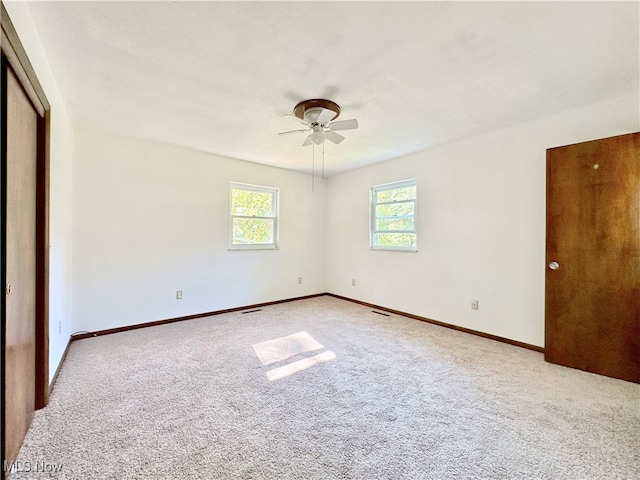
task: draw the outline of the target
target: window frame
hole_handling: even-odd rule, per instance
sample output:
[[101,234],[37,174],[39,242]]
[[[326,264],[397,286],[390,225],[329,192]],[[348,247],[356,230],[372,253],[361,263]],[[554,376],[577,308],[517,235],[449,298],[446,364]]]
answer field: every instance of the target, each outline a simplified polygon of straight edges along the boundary
[[[279,249],[278,244],[279,220],[279,188],[235,182],[230,182],[229,195],[229,245],[228,250],[275,250]],[[272,243],[265,244],[261,243],[234,244],[233,229],[235,218],[248,218],[272,220],[273,224],[272,231]],[[271,212],[271,216],[257,216],[237,215],[233,214],[233,190],[239,190],[251,192],[266,193],[270,194],[272,198]]]
[[[373,186],[370,189],[369,246],[370,250],[398,251],[407,252],[417,252],[417,224],[418,196],[418,185],[417,178],[410,179]],[[377,205],[386,205],[399,204],[401,203],[413,203],[413,230],[376,230],[376,221],[378,218],[376,215]],[[415,235],[415,243],[411,246],[392,246],[374,245],[374,241],[375,235],[382,233],[406,233]],[[402,189],[408,187],[415,187],[415,196],[413,199],[387,202],[377,202],[377,193],[386,191]]]

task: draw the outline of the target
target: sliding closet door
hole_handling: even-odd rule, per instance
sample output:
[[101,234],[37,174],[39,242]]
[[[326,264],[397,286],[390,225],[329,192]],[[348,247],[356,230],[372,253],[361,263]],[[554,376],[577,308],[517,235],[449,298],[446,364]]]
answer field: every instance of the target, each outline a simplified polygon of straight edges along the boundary
[[5,305],[6,310],[5,325],[5,388],[4,392],[5,410],[4,434],[5,438],[5,459],[11,461],[15,458],[30,425],[35,407],[36,347],[36,194],[39,116],[12,70],[3,61],[3,69],[6,80],[6,113],[6,156],[3,160],[6,173],[6,268]]
[[545,359],[550,362],[630,381],[640,383],[640,132],[547,150],[547,241]]

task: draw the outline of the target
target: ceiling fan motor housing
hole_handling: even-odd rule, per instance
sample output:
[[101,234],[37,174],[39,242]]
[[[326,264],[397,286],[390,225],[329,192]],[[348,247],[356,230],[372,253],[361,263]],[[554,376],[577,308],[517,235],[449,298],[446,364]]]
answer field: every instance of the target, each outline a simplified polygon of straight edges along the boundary
[[294,115],[304,121],[308,121],[306,116],[313,111],[325,109],[331,111],[335,114],[329,121],[335,120],[340,115],[340,107],[335,102],[324,99],[309,99],[298,103],[294,108]]

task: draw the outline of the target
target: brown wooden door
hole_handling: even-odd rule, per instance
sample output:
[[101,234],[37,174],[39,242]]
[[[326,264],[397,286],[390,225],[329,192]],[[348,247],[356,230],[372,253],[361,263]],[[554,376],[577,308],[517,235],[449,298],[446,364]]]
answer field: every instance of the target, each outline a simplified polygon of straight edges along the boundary
[[10,68],[3,65],[6,75],[6,229],[5,354],[5,389],[4,393],[5,411],[4,436],[5,447],[4,458],[10,462],[14,460],[30,425],[35,407],[36,309],[36,185],[38,142],[38,114]]
[[[545,359],[550,362],[634,382],[640,383],[640,132],[547,150],[547,213],[545,347]],[[550,268],[551,262],[557,262],[557,269]]]

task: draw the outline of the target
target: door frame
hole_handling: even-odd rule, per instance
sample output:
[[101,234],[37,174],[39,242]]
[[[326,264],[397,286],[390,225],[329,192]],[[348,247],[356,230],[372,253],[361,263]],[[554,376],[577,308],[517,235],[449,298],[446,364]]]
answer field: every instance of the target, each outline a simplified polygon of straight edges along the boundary
[[[0,2],[1,8],[0,20],[1,26],[1,47],[3,80],[5,75],[5,66],[12,69],[38,113],[36,199],[36,280],[35,339],[36,343],[34,408],[38,409],[47,405],[49,397],[49,207],[50,185],[50,105],[5,7],[4,3]],[[2,170],[1,174],[2,192],[2,286],[6,285],[6,189],[7,183],[6,160],[6,118],[3,110],[2,117]],[[2,305],[2,364],[4,369],[6,348],[6,304],[3,298]],[[2,424],[5,423],[4,373],[1,388]],[[4,466],[5,439],[3,433],[1,445],[2,462]],[[6,81],[3,81],[3,100],[6,104]]]

